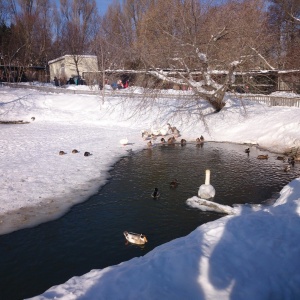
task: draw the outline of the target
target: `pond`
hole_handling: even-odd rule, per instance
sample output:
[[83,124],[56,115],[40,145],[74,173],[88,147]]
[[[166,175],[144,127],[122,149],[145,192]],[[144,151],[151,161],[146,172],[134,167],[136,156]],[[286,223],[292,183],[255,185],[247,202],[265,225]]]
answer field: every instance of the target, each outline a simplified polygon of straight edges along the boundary
[[[62,218],[31,228],[0,236],[0,299],[22,299],[39,295],[52,286],[63,283],[72,277],[82,275],[93,269],[101,269],[108,266],[118,264],[134,257],[143,255],[159,245],[188,234],[200,225],[223,216],[213,212],[203,212],[186,206],[186,200],[197,194],[199,186],[205,182],[205,169],[211,169],[211,183],[216,191],[215,201],[221,204],[232,205],[236,203],[260,203],[278,197],[278,192],[289,182],[300,175],[298,164],[288,172],[283,171],[284,163],[276,159],[277,155],[269,153],[269,160],[258,160],[256,155],[268,153],[252,147],[249,156],[245,152],[246,145],[220,143],[205,143],[203,147],[192,145],[163,146],[145,150],[121,159],[110,172],[110,180],[98,193],[85,202],[75,206]],[[149,242],[143,247],[125,244],[124,230],[143,233],[147,236]],[[162,195],[155,201],[150,195],[156,186]],[[170,188],[170,183],[175,177],[180,185],[174,189]]]

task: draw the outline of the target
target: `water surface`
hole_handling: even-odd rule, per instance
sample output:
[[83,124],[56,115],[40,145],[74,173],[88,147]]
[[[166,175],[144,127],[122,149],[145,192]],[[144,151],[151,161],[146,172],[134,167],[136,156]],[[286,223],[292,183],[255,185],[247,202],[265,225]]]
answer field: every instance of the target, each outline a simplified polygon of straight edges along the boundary
[[[101,269],[145,254],[159,245],[188,234],[200,225],[223,216],[212,212],[204,212],[188,207],[185,202],[188,198],[197,195],[199,186],[205,182],[205,169],[211,169],[211,183],[217,192],[214,201],[223,204],[232,205],[236,203],[260,203],[271,198],[276,198],[281,188],[294,178],[299,177],[299,167],[297,166],[287,173],[283,171],[284,162],[276,160],[277,154],[269,154],[270,158],[266,160],[257,160],[257,154],[265,154],[252,146],[249,157],[244,151],[247,146],[221,143],[205,143],[202,148],[194,145],[157,147],[124,157],[114,167],[110,173],[111,177],[107,184],[94,196],[87,201],[75,206],[63,218],[31,228],[0,236],[0,299],[23,299],[40,294],[52,286],[63,283],[72,277],[82,275],[93,269]],[[144,247],[126,245],[123,234],[124,230],[143,233],[147,236],[149,243]],[[151,194],[156,186],[162,194],[158,200],[152,199]],[[169,184],[175,177],[180,183],[176,189],[172,189]]]

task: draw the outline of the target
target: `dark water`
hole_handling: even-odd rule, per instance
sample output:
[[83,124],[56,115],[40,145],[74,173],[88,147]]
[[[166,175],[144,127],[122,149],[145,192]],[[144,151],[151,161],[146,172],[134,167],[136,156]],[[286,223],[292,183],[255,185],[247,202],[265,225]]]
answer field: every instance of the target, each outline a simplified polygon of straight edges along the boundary
[[[205,169],[211,169],[211,183],[216,189],[215,202],[230,205],[237,203],[260,203],[268,199],[276,197],[283,186],[293,179],[300,176],[297,164],[289,173],[283,171],[284,163],[275,159],[277,155],[269,153],[270,158],[266,160],[258,160],[256,155],[264,153],[253,147],[249,156],[244,152],[245,146],[241,145],[214,143],[207,143],[198,149],[195,145],[157,147],[122,159],[111,172],[111,178],[98,194],[92,197],[87,201],[74,207],[70,212],[60,219],[29,229],[25,229],[0,237],[0,299],[9,300],[29,298],[42,293],[52,286],[63,283],[72,277],[84,274],[93,269],[100,269],[144,254],[161,244],[188,234],[201,224],[214,220],[222,216],[216,213],[203,212],[188,207],[184,202],[189,198],[196,195],[199,187],[205,180]],[[146,234],[149,242],[145,247],[126,245],[122,234],[124,230]],[[158,200],[153,200],[150,195],[156,186],[162,194]],[[176,177],[180,183],[176,189],[171,189],[168,183]]]

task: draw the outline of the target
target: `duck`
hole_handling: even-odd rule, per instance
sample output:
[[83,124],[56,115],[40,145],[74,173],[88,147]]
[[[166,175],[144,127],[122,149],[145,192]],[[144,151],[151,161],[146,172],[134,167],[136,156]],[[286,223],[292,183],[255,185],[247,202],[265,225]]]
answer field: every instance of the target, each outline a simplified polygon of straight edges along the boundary
[[268,159],[268,155],[259,155],[258,154],[257,159]]
[[285,161],[285,157],[283,156],[279,156],[278,155],[277,160],[282,160],[284,162]]
[[294,156],[293,158],[295,159],[293,160],[299,162],[300,160],[300,156]]
[[67,153],[63,151],[59,151],[59,155],[63,155],[67,154]]
[[145,141],[146,140],[150,138],[151,138],[151,133],[150,135],[148,131],[144,131],[143,129],[142,133],[142,137]]
[[90,156],[93,155],[89,152],[84,152],[84,156]]
[[125,146],[126,145],[128,144],[128,139],[126,138],[124,138],[119,141],[121,145]]
[[173,129],[177,127],[172,127],[169,122],[168,124],[167,122],[168,130],[167,132],[171,134],[173,133]]
[[182,146],[186,145],[187,141],[185,139],[181,139],[181,144]]
[[288,163],[293,166],[295,165],[295,158],[293,157],[289,157],[288,159]]
[[179,184],[177,180],[178,179],[174,179],[174,180],[170,182],[170,187],[172,188],[176,188]]
[[73,148],[72,153],[76,154],[74,153],[78,153],[80,152],[76,149],[74,149]]
[[151,139],[147,144],[148,147],[151,148],[153,144],[152,145]]
[[248,149],[245,149],[245,153],[249,154],[250,152],[250,148],[246,148]]
[[155,141],[157,139],[157,135],[151,134],[151,139]]
[[142,245],[143,245],[148,241],[145,235],[124,231],[123,233],[127,241],[133,244]]
[[180,132],[175,126],[175,130],[174,128],[173,133],[175,137],[179,137],[180,136]]
[[174,144],[176,140],[174,136],[172,138],[171,136],[168,140],[168,144]]
[[157,198],[161,195],[160,194],[158,190],[158,188],[155,188],[152,194],[151,193],[152,198]]

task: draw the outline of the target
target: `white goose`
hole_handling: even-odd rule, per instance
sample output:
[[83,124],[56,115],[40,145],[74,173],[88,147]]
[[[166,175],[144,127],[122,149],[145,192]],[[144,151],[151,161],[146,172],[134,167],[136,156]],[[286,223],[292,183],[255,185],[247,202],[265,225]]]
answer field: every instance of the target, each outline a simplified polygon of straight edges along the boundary
[[152,134],[156,136],[160,135],[160,130],[158,129],[156,129],[152,127],[151,130],[151,134]]
[[215,191],[214,187],[210,184],[210,170],[206,170],[205,184],[202,184],[199,189],[198,192],[198,196],[203,199],[209,199],[214,197],[215,195]]
[[133,244],[142,245],[143,245],[148,241],[145,235],[124,231],[123,233],[127,241]]

